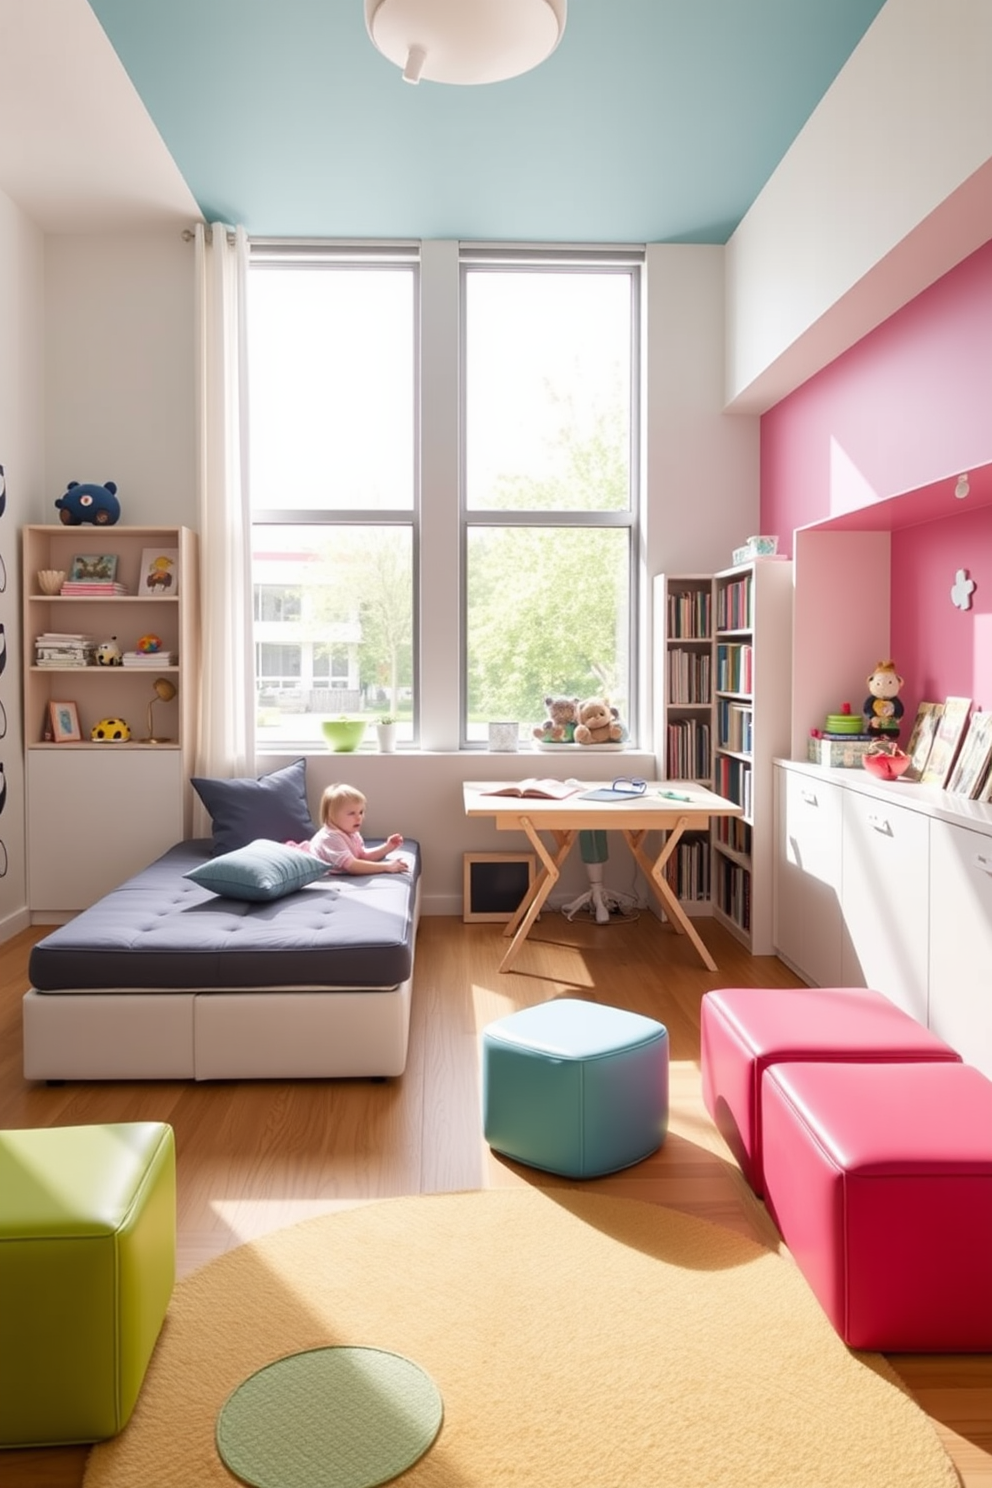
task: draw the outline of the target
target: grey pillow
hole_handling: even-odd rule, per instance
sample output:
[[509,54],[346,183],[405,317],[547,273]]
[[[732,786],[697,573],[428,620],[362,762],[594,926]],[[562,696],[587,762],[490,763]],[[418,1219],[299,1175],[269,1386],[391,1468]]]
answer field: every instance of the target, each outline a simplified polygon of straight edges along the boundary
[[231,852],[263,837],[278,842],[310,839],[317,829],[311,818],[306,795],[306,760],[302,758],[289,765],[256,779],[248,778],[218,779],[194,777],[190,781],[213,820],[213,855]]
[[214,893],[225,897],[249,901],[267,901],[283,897],[326,875],[328,871],[328,865],[304,851],[267,839],[258,839],[240,849],[214,857],[183,875]]

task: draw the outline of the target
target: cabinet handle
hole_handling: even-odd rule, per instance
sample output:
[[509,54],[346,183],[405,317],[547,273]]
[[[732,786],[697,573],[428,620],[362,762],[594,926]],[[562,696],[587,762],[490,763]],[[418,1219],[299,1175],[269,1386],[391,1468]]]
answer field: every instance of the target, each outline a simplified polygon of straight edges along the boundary
[[889,822],[886,818],[873,814],[869,814],[867,818],[868,825],[873,829],[886,835],[892,836],[892,830]]
[[992,874],[992,858],[983,854],[975,854],[975,866],[985,873]]
[[811,790],[801,790],[801,798],[804,803],[814,806],[817,806],[817,797],[815,792]]

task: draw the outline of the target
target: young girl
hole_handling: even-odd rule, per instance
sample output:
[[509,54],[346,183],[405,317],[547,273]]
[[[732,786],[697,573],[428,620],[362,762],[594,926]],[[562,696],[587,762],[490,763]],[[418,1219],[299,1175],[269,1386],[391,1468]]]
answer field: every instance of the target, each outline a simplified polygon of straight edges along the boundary
[[383,845],[374,849],[366,849],[360,830],[366,809],[366,797],[358,789],[343,783],[328,786],[322,795],[319,814],[322,827],[306,844],[297,844],[329,864],[331,872],[355,875],[407,872],[408,864],[402,859],[386,859],[386,855],[402,845],[403,837],[399,834],[392,834]]

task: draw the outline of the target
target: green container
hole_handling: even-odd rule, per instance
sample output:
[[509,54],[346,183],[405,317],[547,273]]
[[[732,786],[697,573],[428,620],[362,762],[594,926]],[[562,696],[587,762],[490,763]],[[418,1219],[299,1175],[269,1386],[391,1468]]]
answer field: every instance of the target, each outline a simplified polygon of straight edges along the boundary
[[322,731],[330,749],[334,752],[354,752],[361,744],[364,738],[367,722],[365,718],[336,718],[334,719],[324,719],[321,724]]
[[831,714],[826,716],[826,731],[830,733],[861,734],[864,730],[864,722],[861,714]]

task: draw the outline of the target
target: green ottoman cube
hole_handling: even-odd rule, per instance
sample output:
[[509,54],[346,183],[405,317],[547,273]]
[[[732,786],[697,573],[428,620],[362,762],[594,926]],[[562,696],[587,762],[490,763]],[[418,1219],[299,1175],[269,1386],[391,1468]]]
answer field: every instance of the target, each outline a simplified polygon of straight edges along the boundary
[[175,1275],[175,1148],[172,1128],[160,1122],[0,1131],[0,1446],[10,1448],[97,1441],[118,1434],[130,1417],[171,1296]]
[[487,1026],[483,1032],[483,1130],[492,1149],[529,1166],[573,1178],[589,1178],[613,1172],[642,1160],[658,1149],[667,1134],[669,1049],[668,1032],[661,1023],[638,1014],[578,999],[561,999],[516,1012]]

